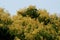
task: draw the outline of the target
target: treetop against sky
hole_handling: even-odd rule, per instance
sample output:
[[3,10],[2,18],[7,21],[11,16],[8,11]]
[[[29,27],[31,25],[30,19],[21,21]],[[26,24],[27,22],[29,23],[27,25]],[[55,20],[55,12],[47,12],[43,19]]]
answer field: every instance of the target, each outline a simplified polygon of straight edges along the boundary
[[9,11],[10,14],[13,15],[16,13],[16,10],[26,7],[30,5],[34,5],[38,8],[45,9],[51,14],[55,13],[54,12],[58,14],[59,16],[60,14],[60,0],[36,0],[38,1],[34,0],[26,0],[28,1],[24,0],[0,0],[0,7],[2,7]]

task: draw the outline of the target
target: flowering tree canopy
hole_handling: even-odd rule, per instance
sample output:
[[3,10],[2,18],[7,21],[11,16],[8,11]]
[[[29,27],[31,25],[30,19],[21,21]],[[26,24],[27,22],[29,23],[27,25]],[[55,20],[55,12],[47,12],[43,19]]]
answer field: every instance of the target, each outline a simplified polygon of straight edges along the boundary
[[31,5],[27,8],[21,9],[17,11],[17,15],[9,16],[11,15],[7,12],[5,12],[3,8],[0,8],[0,40],[60,40],[60,16],[59,18],[56,14],[50,15],[49,16],[49,12],[48,12],[44,9],[45,10],[39,9],[38,9],[34,6]]

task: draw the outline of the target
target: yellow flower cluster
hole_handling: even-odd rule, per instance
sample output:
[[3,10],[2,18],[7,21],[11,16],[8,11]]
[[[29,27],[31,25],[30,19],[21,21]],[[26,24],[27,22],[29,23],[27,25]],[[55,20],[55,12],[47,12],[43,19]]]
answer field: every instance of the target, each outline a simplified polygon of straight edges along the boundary
[[0,12],[3,12],[5,10],[2,8],[0,8]]
[[31,9],[35,9],[36,7],[31,5],[27,8]]
[[40,8],[37,12],[41,15],[39,16],[43,18],[44,17],[49,17],[49,15],[47,11],[45,10],[40,10]]

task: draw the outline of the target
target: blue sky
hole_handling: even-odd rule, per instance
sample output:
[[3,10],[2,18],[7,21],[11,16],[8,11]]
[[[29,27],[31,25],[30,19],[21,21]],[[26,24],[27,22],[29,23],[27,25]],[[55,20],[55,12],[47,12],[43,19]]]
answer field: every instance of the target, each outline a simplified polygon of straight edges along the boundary
[[30,5],[36,5],[36,7],[41,9],[45,9],[52,14],[53,13],[55,13],[60,14],[60,7],[59,3],[60,5],[60,0],[0,0],[0,7],[2,7],[6,9],[4,10],[8,10],[11,15],[15,14],[17,13],[15,12],[21,8],[28,7]]

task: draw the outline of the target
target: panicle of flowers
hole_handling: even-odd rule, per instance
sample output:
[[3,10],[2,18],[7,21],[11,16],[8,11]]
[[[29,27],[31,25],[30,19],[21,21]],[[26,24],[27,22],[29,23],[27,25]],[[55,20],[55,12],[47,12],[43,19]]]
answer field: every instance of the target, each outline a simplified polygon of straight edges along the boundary
[[31,5],[27,8],[31,9],[35,9],[36,7]]
[[0,8],[0,12],[3,12],[5,10],[2,8]]

